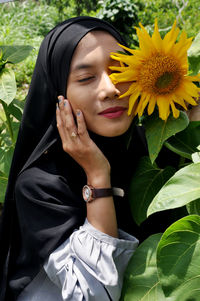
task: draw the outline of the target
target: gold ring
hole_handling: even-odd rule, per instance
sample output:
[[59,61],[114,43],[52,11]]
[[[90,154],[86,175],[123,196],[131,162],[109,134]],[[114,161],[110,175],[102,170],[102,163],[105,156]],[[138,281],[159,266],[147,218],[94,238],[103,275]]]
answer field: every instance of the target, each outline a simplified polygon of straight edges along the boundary
[[76,138],[77,136],[77,134],[73,131],[71,134],[71,138]]

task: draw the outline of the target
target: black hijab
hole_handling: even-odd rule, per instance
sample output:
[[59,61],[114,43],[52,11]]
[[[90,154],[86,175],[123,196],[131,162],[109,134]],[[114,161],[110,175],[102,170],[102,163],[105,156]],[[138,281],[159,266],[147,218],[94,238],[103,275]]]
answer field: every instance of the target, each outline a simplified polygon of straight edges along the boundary
[[[85,183],[85,176],[79,165],[63,152],[56,125],[55,110],[58,95],[66,95],[66,85],[72,56],[75,49],[80,40],[89,32],[93,30],[105,30],[115,37],[120,43],[125,44],[124,40],[115,28],[103,20],[89,17],[79,17],[70,19],[58,25],[47,34],[41,45],[26,102],[11,166],[1,223],[0,236],[0,301],[9,301],[16,300],[17,296],[39,271],[48,255],[68,237],[74,229],[83,223],[86,214],[85,205],[82,200],[80,187]],[[96,143],[107,145],[103,151],[109,155],[114,150],[115,154],[108,159],[112,161],[119,160],[119,156],[124,155],[125,147],[120,155],[117,149],[124,137],[116,137],[111,140],[107,139],[103,142],[101,137],[93,136]],[[136,149],[137,155],[141,154],[142,145],[138,141]],[[118,169],[124,168],[124,163],[118,164]],[[62,167],[67,165],[67,170]],[[45,155],[47,148],[49,152]]]

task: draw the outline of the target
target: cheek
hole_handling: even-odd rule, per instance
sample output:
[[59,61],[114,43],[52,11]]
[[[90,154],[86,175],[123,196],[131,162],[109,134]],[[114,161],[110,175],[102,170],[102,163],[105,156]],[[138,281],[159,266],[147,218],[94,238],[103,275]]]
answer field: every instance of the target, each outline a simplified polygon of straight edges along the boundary
[[85,91],[80,87],[75,86],[77,87],[70,86],[67,91],[67,97],[72,107],[73,111],[77,110],[75,109],[79,109],[83,112],[87,110],[88,109],[88,105],[90,102],[91,95]]
[[124,94],[129,88],[131,84],[131,82],[129,83],[125,82],[127,83],[124,83],[116,84],[117,90],[118,88],[122,95],[123,94]]

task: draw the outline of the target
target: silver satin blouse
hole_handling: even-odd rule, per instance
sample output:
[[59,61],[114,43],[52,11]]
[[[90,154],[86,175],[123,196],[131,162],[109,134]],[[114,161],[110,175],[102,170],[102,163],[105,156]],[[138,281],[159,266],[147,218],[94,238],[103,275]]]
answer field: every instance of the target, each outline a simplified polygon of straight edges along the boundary
[[112,300],[117,301],[120,297],[123,281],[124,272],[130,259],[138,244],[138,240],[134,237],[121,230],[118,231],[119,238],[112,237],[94,228],[86,219],[85,224],[78,229],[74,231],[70,237],[51,254],[38,274],[33,280],[23,291],[16,301],[68,301],[107,301]]

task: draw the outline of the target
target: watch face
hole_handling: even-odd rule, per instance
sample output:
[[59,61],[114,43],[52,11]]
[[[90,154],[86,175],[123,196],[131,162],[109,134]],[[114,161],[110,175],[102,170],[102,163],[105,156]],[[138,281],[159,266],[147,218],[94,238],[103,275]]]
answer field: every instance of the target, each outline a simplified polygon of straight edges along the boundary
[[83,188],[83,199],[87,202],[91,200],[92,191],[91,190],[89,186],[85,185]]

